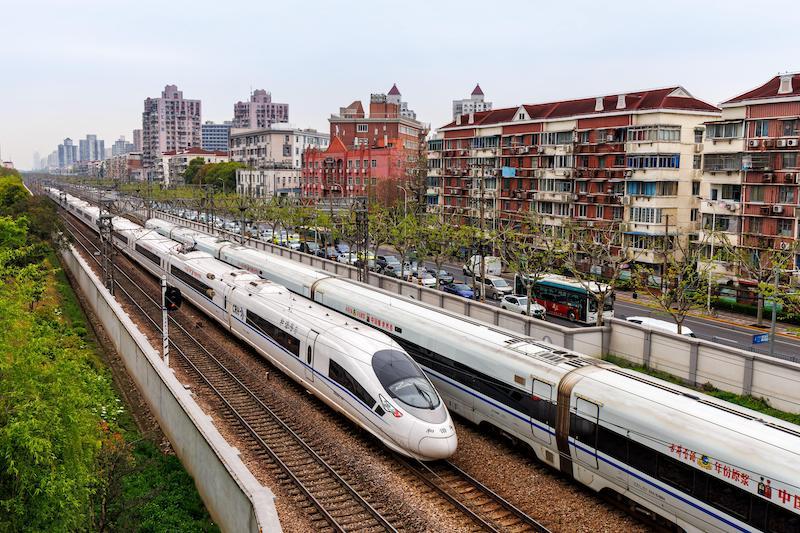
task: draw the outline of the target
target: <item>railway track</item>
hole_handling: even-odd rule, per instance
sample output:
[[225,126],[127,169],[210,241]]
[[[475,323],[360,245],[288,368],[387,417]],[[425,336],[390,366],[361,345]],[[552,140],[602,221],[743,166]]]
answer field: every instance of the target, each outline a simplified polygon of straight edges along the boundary
[[[338,473],[297,433],[285,422],[229,368],[209,350],[208,344],[195,336],[177,319],[170,316],[170,345],[178,355],[177,362],[196,375],[224,406],[227,419],[246,433],[257,454],[275,464],[295,487],[289,494],[302,496],[308,503],[305,509],[312,524],[320,531],[396,531],[389,518],[373,506],[343,476]],[[160,333],[161,304],[152,298],[125,272],[116,265],[118,275],[115,279],[117,290],[121,291],[151,329]],[[98,265],[99,261],[92,250],[99,251],[93,240],[88,237],[73,223],[68,223],[68,231]]]
[[[233,427],[239,428],[255,455],[266,460],[280,471],[278,477],[290,484],[289,494],[303,503],[303,510],[316,529],[339,531],[395,531],[403,528],[403,517],[391,508],[391,504],[369,494],[369,489],[362,489],[358,478],[342,469],[341,474],[324,458],[325,451],[315,451],[314,435],[304,435],[285,420],[293,418],[286,408],[279,403],[268,405],[264,394],[258,394],[238,377],[251,373],[245,368],[227,368],[236,365],[236,361],[222,361],[212,353],[225,353],[224,349],[215,349],[215,342],[191,332],[197,324],[186,324],[179,314],[170,318],[170,344],[178,355],[172,362],[197,377],[222,407],[225,419]],[[499,532],[548,531],[544,526],[508,502],[499,495],[449,462],[424,463],[393,454],[394,461],[412,475],[418,482],[468,519],[474,529]],[[161,294],[157,282],[124,255],[119,254],[120,261],[132,266],[127,271],[140,273],[135,281],[117,265],[116,285],[136,309],[156,336],[160,336],[161,306],[143,290],[148,287],[151,294]],[[94,256],[97,238],[92,232],[88,236],[69,214],[65,213],[70,232],[77,243],[100,265],[100,259]]]

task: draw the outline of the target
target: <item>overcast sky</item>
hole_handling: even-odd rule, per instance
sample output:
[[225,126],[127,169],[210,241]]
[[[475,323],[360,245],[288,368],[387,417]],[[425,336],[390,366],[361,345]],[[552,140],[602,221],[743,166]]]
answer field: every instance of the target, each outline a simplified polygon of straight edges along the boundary
[[0,101],[0,147],[3,159],[12,159],[18,168],[30,169],[34,150],[45,157],[67,136],[76,140],[94,132],[109,145],[122,134],[130,141],[132,129],[140,127],[144,98],[159,96],[165,84],[176,83],[186,97],[202,99],[203,120],[231,120],[234,101],[247,99],[251,87],[271,90],[274,101],[290,103],[290,122],[327,131],[327,116],[357,98],[367,102],[371,92],[386,92],[395,81],[419,119],[436,127],[449,120],[452,99],[466,97],[478,81],[495,108],[681,84],[696,97],[715,103],[760,84],[779,72],[800,70],[800,10],[796,1],[553,1],[347,1],[325,0],[184,1],[4,0],[0,3],[2,27]]

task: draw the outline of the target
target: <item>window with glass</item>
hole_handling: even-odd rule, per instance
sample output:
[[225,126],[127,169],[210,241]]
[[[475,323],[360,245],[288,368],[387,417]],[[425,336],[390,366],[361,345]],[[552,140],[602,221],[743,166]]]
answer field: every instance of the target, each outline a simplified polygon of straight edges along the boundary
[[721,198],[724,200],[728,200],[732,201],[739,202],[741,198],[741,185],[723,185],[721,188]]
[[753,129],[753,137],[765,137],[769,136],[769,120],[757,120],[752,124],[754,124]]
[[711,124],[706,127],[706,138],[711,139],[721,139],[738,138],[742,136],[742,122],[729,122],[731,123],[717,124]]
[[781,186],[779,189],[778,202],[785,204],[795,204],[795,187]]
[[759,186],[752,186],[750,189],[749,201],[754,202],[764,202],[765,194],[765,187]]
[[676,169],[680,167],[680,154],[653,154],[651,155],[642,155],[628,156],[628,162],[627,166],[634,169],[661,168],[672,168]]
[[782,136],[794,136],[798,134],[798,119],[791,119],[787,120],[782,120]]
[[738,171],[742,169],[742,158],[741,154],[706,154],[703,159],[703,169],[710,172],[717,171]]
[[641,223],[660,223],[662,218],[662,211],[660,208],[632,207],[631,210],[631,216],[630,218],[632,222]]
[[782,168],[784,169],[797,168],[797,152],[787,152],[782,154],[781,153],[782,161]]

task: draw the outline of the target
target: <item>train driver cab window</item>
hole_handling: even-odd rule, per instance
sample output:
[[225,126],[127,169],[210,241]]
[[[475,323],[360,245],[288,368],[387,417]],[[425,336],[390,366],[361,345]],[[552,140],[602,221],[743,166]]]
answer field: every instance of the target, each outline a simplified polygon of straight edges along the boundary
[[411,407],[423,409],[433,409],[439,406],[440,402],[439,396],[425,375],[409,356],[400,351],[388,349],[375,352],[372,359],[372,365],[377,378],[391,397]]

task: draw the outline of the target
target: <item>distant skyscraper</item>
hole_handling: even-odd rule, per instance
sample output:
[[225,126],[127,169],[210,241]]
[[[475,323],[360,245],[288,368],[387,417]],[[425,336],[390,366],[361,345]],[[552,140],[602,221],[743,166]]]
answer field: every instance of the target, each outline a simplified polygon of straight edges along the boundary
[[147,98],[144,102],[144,111],[142,117],[142,164],[148,178],[152,178],[155,174],[156,161],[164,151],[176,151],[201,147],[201,100],[184,99],[182,92],[174,85],[167,85],[159,98]]
[[39,152],[34,150],[32,158],[32,169],[35,170],[42,168],[41,161],[41,157]]
[[133,146],[133,151],[140,152],[142,151],[142,129],[134,129],[132,134]]
[[120,138],[112,144],[110,156],[114,157],[118,155],[122,155],[134,151],[134,147],[133,143],[127,142],[124,136],[120,136]]
[[71,138],[65,138],[63,143],[59,145],[57,150],[58,154],[58,168],[65,168],[74,164],[78,158],[77,146],[74,145]]
[[470,98],[459,100],[453,100],[453,116],[454,118],[460,115],[491,110],[492,108],[492,102],[488,102],[484,101],[484,94],[478,83],[472,92]]
[[87,134],[86,138],[79,140],[78,161],[96,161],[104,159],[105,152],[103,140],[98,140],[96,134]]
[[202,135],[202,149],[209,151],[229,151],[229,140],[232,123],[229,121],[219,124],[207,120],[201,127]]
[[234,106],[234,111],[233,128],[265,128],[270,124],[278,122],[288,122],[289,118],[289,108],[288,104],[273,103],[271,97],[271,93],[261,89],[252,92],[249,102],[237,102]]

